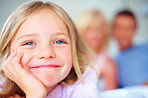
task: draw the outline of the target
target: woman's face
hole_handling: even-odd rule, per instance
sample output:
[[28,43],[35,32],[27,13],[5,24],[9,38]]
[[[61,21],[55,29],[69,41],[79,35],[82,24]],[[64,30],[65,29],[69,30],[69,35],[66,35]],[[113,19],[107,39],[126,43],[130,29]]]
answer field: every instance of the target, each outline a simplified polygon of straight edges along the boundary
[[89,25],[83,33],[82,31],[84,39],[89,46],[91,48],[97,52],[102,46],[105,35],[105,24],[103,23],[106,23],[102,20],[100,20],[102,19],[98,17],[96,18],[95,18],[91,21]]
[[25,68],[30,71],[30,73],[38,79],[47,87],[49,87],[55,85],[66,77],[69,73],[71,69],[72,65],[71,43],[67,27],[66,26],[60,18],[56,15],[50,14],[48,10],[44,9],[43,9],[38,12],[31,14],[20,27],[17,32],[11,43],[11,54],[16,48],[18,52],[19,53],[23,53],[24,55],[20,62],[24,68]]

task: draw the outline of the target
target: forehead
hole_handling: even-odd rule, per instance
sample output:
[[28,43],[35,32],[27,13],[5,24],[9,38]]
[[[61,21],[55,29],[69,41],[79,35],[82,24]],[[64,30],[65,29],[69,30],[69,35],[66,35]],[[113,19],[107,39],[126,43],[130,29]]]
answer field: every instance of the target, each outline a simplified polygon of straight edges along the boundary
[[104,26],[105,25],[105,21],[100,17],[93,17],[95,18],[91,19],[89,23],[86,27],[87,28],[97,28],[101,26]]
[[22,25],[19,27],[18,32],[18,33],[23,34],[23,32],[27,32],[28,33],[33,31],[33,33],[40,32],[59,32],[68,33],[68,29],[66,25],[60,17],[56,14],[54,13],[56,12],[51,11],[48,9],[42,9],[37,11],[36,11],[32,13],[30,14],[32,15],[29,15]]
[[120,15],[116,17],[115,22],[115,23],[120,24],[128,24],[135,25],[135,21],[133,17],[124,15]]

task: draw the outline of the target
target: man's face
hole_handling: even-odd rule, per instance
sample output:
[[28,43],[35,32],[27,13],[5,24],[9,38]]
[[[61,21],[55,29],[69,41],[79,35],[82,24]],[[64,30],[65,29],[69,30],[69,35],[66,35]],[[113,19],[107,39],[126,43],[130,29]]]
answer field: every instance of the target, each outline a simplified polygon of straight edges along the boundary
[[132,45],[132,41],[134,36],[136,25],[135,20],[130,16],[120,15],[116,17],[114,22],[113,25],[113,34],[114,36],[117,40],[120,47],[120,50],[125,50],[131,47]]

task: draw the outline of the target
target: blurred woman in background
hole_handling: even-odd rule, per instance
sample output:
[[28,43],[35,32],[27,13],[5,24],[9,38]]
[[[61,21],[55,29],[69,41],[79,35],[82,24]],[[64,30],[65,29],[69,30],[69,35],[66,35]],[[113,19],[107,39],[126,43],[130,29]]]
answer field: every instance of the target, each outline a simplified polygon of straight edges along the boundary
[[[100,75],[98,83],[98,89],[101,91],[114,89],[118,88],[118,76],[117,67],[115,61],[105,53],[105,51],[107,48],[109,40],[109,31],[107,23],[104,16],[103,16],[101,12],[95,9],[91,10],[88,10],[83,13],[82,14],[79,18],[77,23],[78,27],[79,30],[86,43],[88,44],[88,46],[94,50],[97,56],[97,62],[94,61],[96,60],[91,60],[96,64],[94,64],[97,71],[100,72]],[[101,70],[98,69],[100,68]]]

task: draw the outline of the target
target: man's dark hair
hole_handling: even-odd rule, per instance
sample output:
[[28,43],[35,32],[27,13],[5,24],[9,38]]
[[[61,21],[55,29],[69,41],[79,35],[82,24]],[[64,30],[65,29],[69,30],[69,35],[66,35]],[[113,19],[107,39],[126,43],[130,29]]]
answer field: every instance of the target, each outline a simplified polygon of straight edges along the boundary
[[129,16],[133,18],[135,22],[135,29],[137,27],[137,23],[136,18],[133,12],[129,10],[125,9],[127,10],[123,10],[117,13],[114,19],[115,19],[119,16],[121,15],[125,16]]

